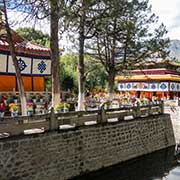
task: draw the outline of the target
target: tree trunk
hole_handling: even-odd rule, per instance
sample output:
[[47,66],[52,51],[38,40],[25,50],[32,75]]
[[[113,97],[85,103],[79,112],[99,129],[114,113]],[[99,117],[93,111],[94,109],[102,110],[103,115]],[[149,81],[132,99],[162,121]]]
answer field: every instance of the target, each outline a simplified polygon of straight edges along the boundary
[[114,86],[115,77],[115,73],[112,69],[112,71],[109,71],[108,76],[108,99],[111,100],[112,100],[113,96]]
[[7,1],[3,0],[4,6],[5,23],[5,25],[7,33],[7,37],[9,45],[10,51],[12,58],[15,69],[17,81],[18,85],[19,93],[21,104],[21,111],[23,116],[26,116],[27,115],[26,104],[26,98],[25,93],[24,86],[20,70],[18,66],[17,59],[15,51],[15,48],[14,43],[12,37],[11,31],[9,26],[7,14],[6,7],[6,2]]
[[58,26],[59,22],[58,9],[58,1],[56,0],[51,0],[50,3],[51,11],[50,22],[51,20],[50,29],[51,33],[50,44],[51,51],[52,69],[51,68],[52,76],[52,106],[55,107],[57,103],[61,100],[60,97],[60,84],[59,69],[60,71],[59,64],[60,60],[59,53],[58,36]]
[[84,43],[85,39],[84,34],[84,24],[85,18],[85,14],[83,11],[81,18],[80,16],[80,21],[79,38],[79,54],[78,71],[78,111],[82,111],[85,110],[85,104],[84,106],[85,98],[85,83],[84,66]]
[[[113,99],[114,85],[116,71],[115,73],[115,53],[116,45],[116,41],[115,32],[113,35],[112,47],[111,52],[111,56],[109,69],[108,78],[108,97],[110,101]],[[114,31],[116,31],[116,19],[114,19]]]

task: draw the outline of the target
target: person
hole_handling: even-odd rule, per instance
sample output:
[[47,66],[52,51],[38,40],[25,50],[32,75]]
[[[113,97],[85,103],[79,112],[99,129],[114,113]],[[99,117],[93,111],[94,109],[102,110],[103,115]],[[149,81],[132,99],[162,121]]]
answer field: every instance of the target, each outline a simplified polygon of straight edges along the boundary
[[4,117],[5,108],[6,108],[5,102],[1,99],[0,102],[0,118]]
[[33,101],[33,114],[36,114],[36,107],[37,107],[35,103]]
[[49,103],[46,101],[45,100],[44,107],[44,112],[45,114],[48,113],[48,109]]

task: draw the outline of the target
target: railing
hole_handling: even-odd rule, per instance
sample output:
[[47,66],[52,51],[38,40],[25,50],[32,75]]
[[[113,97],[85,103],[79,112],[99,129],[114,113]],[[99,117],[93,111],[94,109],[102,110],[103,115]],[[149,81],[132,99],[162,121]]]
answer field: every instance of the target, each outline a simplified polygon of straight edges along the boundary
[[82,111],[63,113],[54,113],[53,108],[51,113],[43,115],[37,115],[30,117],[24,117],[22,116],[14,118],[1,118],[0,125],[0,138],[17,135],[24,134],[28,134],[39,133],[47,131],[56,130],[60,130],[69,128],[73,128],[81,126],[90,125],[108,122],[112,122],[133,119],[140,117],[148,116],[156,114],[164,114],[164,106],[162,102],[157,103],[159,104],[155,104],[140,106],[126,107],[114,109],[107,109],[101,108],[100,110],[86,111]]

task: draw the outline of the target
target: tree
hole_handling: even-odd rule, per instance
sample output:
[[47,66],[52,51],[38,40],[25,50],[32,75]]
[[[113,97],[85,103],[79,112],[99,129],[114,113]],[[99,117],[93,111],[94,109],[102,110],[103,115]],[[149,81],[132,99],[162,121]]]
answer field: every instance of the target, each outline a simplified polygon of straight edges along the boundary
[[25,93],[24,86],[20,70],[18,64],[17,58],[16,55],[15,48],[12,36],[12,34],[11,30],[9,26],[6,7],[6,2],[7,1],[3,0],[4,8],[3,7],[5,19],[5,26],[7,34],[7,38],[9,45],[10,51],[12,58],[15,69],[18,85],[19,90],[19,94],[21,102],[21,111],[23,116],[27,115],[26,106],[26,98]]
[[59,47],[58,42],[59,38],[58,37],[59,19],[59,13],[60,9],[59,8],[59,4],[57,0],[50,0],[50,31],[51,29],[50,35],[51,33],[50,40],[51,55],[52,65],[52,101],[52,106],[55,107],[56,105],[60,100],[60,93],[59,68]]
[[[77,86],[78,82],[77,77],[77,70],[78,58],[78,54],[74,53],[70,53],[63,55],[61,58],[60,66],[61,66],[60,76],[61,78],[61,85],[64,90],[68,90],[69,89],[75,91],[73,92],[77,92]],[[94,88],[95,86],[99,86],[105,88],[107,79],[106,74],[104,70],[104,67],[99,62],[97,63],[94,59],[93,61],[91,57],[86,55],[85,57],[84,55],[84,65],[85,71],[84,75],[86,79],[85,86],[85,88],[89,90]]]
[[101,63],[97,60],[92,58],[91,56],[86,55],[85,58],[85,69],[86,85],[85,83],[86,89],[90,90],[89,91],[95,87],[100,87],[104,89],[105,87],[106,89],[107,75],[104,68]]
[[[70,23],[64,19],[65,16],[69,18],[66,19],[72,19],[71,24],[74,30],[74,27],[78,29],[76,32],[78,32],[79,36],[79,54],[78,73],[79,71],[78,80],[78,87],[79,91],[78,100],[78,109],[80,110],[84,110],[84,106],[82,102],[84,101],[85,84],[84,67],[84,49],[85,39],[88,39],[92,37],[87,35],[93,30],[93,27],[97,18],[98,12],[97,14],[97,9],[102,9],[100,8],[102,7],[97,4],[101,1],[99,0],[92,0],[88,1],[84,0],[73,0],[59,1],[55,2],[54,0],[49,1],[50,3],[50,10],[48,10],[47,1],[48,0],[40,1],[22,0],[27,3],[31,5],[32,11],[31,9],[32,14],[36,16],[40,19],[46,17],[50,15],[51,23],[51,44],[54,44],[53,47],[51,45],[52,55],[53,53],[52,62],[52,82],[53,86],[52,89],[52,93],[57,94],[59,85],[54,85],[55,81],[56,83],[58,78],[57,71],[58,73],[57,53],[57,41],[53,41],[58,39],[57,32],[58,23],[57,19],[61,21],[61,23],[66,22],[60,27],[65,27],[67,26],[65,25]],[[58,100],[57,95],[56,97],[53,95],[53,99],[54,99]],[[91,35],[93,34],[92,32]],[[54,106],[54,101],[53,104]]]
[[17,33],[23,37],[28,40],[44,46],[49,47],[50,45],[50,36],[48,34],[44,34],[43,32],[39,30],[35,30],[34,28],[26,27],[24,28],[18,28],[16,31]]
[[[77,70],[78,58],[77,54],[73,53],[68,53],[70,54],[66,54],[61,57],[60,65],[61,67],[60,75],[61,79],[60,78],[61,82],[61,85],[64,90],[68,90],[69,89],[74,91],[77,92]],[[68,82],[66,81],[69,80]],[[74,87],[69,87],[72,86]]]
[[85,40],[91,39],[93,37],[94,33],[94,27],[95,23],[99,18],[103,12],[101,9],[100,2],[102,1],[98,0],[87,0],[89,1],[83,0],[76,0],[78,1],[72,1],[73,5],[69,7],[71,7],[70,15],[71,23],[70,23],[73,30],[74,28],[77,33],[78,33],[79,38],[78,39],[79,43],[78,52],[79,50],[78,70],[78,110],[84,110],[85,108],[83,102],[85,99],[85,74],[84,76],[85,70],[84,64],[85,46]]
[[40,1],[36,0],[22,0],[22,3],[29,6],[30,8],[29,18],[34,18],[34,17],[38,19],[43,19],[48,17],[50,20],[50,42],[51,56],[52,64],[51,68],[52,76],[52,106],[55,107],[55,106],[60,100],[60,95],[59,68],[59,46],[58,44],[59,40],[58,35],[59,25],[59,21],[61,14],[61,8],[64,3],[64,1],[50,0],[44,0]]
[[145,60],[153,55],[153,54],[158,52],[161,57],[165,57],[168,53],[166,52],[166,48],[168,45],[169,40],[164,38],[164,36],[167,32],[163,24],[159,27],[153,31],[151,25],[157,23],[158,19],[155,15],[151,13],[151,7],[148,6],[148,1],[144,0],[145,1],[134,0],[130,1],[118,0],[104,0],[104,4],[107,10],[104,16],[99,24],[95,26],[96,32],[88,47],[91,50],[89,51],[92,57],[98,58],[104,67],[108,75],[108,90],[109,98],[111,99],[113,91],[115,75],[119,72],[121,73],[131,68],[133,68],[134,64],[138,63],[142,64]]

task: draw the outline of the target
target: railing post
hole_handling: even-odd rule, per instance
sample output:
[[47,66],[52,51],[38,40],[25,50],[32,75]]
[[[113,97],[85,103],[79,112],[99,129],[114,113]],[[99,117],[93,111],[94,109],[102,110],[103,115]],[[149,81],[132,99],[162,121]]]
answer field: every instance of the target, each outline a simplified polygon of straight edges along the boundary
[[164,102],[165,101],[161,100],[160,107],[160,113],[163,114],[164,114]]
[[103,102],[100,106],[100,109],[98,121],[99,122],[104,123],[102,122],[107,122],[106,113],[106,109],[105,111],[104,107],[106,103],[105,101],[104,104]]
[[107,122],[106,113],[106,111],[103,106],[101,109],[101,122],[104,123],[102,122]]
[[57,130],[59,128],[58,125],[58,119],[56,117],[54,112],[54,108],[52,106],[51,111],[50,120],[49,125],[49,129],[52,130]]
[[137,103],[136,116],[137,118],[141,116],[140,105],[141,104]]
[[102,120],[101,116],[102,112],[101,111],[101,107],[98,112],[97,123],[101,123],[101,118]]
[[83,114],[83,112],[81,111],[79,112],[78,113],[78,118],[76,122],[76,126],[80,126],[84,125],[84,121],[82,120]]
[[[19,124],[24,124],[24,120],[22,119],[20,119],[16,122]],[[16,121],[16,120],[15,119],[15,121]]]
[[152,107],[150,103],[148,105],[148,116],[152,115],[151,114],[151,107]]

